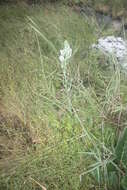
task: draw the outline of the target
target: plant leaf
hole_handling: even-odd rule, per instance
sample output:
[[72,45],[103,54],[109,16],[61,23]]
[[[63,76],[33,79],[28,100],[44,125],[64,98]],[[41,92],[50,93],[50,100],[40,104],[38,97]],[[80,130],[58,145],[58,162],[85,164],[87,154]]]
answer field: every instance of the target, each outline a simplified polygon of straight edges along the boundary
[[124,177],[123,178],[121,182],[121,185],[124,190],[127,190],[127,175]]
[[122,137],[120,137],[115,150],[116,155],[116,159],[118,163],[122,163],[125,168],[127,168],[127,128],[125,128],[121,136]]

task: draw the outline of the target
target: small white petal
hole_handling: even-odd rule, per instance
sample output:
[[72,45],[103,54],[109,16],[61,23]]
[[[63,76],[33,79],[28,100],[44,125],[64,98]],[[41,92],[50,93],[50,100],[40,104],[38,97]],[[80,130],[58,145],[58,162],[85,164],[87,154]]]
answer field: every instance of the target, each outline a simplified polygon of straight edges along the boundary
[[64,49],[62,50],[60,50],[60,53],[63,57],[65,53]]
[[64,57],[61,55],[60,54],[59,59],[61,63],[65,61]]

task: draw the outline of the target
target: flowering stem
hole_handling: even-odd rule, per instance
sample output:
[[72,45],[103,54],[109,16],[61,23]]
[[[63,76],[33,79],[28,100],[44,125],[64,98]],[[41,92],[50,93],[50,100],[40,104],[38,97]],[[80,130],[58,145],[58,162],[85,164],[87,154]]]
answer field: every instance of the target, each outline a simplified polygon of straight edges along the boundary
[[67,75],[67,66],[69,62],[70,57],[71,59],[72,53],[72,49],[71,49],[69,44],[66,40],[64,43],[64,49],[60,50],[60,54],[59,58],[61,65],[61,66],[63,73],[63,85],[66,93],[69,109],[70,112],[72,107],[71,105],[71,103],[70,92],[71,82],[68,76]]

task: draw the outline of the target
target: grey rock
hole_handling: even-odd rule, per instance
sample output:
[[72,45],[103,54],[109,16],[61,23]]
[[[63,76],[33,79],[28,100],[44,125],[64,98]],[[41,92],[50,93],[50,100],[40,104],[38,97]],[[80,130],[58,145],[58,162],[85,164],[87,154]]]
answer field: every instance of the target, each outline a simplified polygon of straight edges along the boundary
[[127,41],[126,41],[120,37],[110,36],[106,36],[108,37],[98,39],[97,43],[92,45],[92,47],[98,50],[99,50],[108,56],[113,56],[117,58],[118,62],[122,67],[127,69]]

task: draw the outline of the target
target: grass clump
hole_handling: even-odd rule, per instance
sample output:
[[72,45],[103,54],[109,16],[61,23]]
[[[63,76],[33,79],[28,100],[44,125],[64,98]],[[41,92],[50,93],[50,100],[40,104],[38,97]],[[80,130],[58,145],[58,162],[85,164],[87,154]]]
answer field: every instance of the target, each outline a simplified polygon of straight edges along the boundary
[[[124,80],[124,75],[120,73],[119,69],[114,70],[112,62],[110,69],[105,63],[105,59],[99,60],[99,56],[90,48],[92,43],[96,41],[99,29],[93,20],[84,19],[81,15],[74,13],[72,9],[59,4],[42,7],[35,6],[30,8],[14,6],[9,7],[1,6],[0,17],[0,24],[2,29],[0,32],[0,40],[2,45],[0,48],[0,62],[1,66],[0,75],[1,78],[0,83],[1,94],[0,99],[0,136],[2,140],[0,144],[2,151],[0,151],[0,166],[1,170],[0,177],[0,187],[4,190],[31,189],[67,189],[80,190],[85,189],[98,188],[102,189],[111,187],[107,184],[108,174],[108,165],[114,163],[114,148],[116,141],[117,133],[124,127],[126,120],[124,113],[126,102],[126,83]],[[64,40],[67,40],[72,50],[71,58],[66,68],[66,77],[72,82],[69,86],[69,94],[65,84],[65,77],[63,74],[59,59],[59,52],[63,47]],[[69,97],[70,102],[68,103],[68,95],[72,94]],[[118,164],[117,171],[121,170]]]

